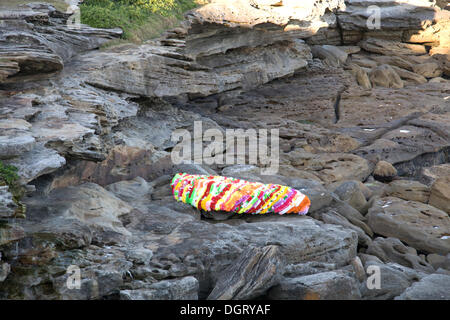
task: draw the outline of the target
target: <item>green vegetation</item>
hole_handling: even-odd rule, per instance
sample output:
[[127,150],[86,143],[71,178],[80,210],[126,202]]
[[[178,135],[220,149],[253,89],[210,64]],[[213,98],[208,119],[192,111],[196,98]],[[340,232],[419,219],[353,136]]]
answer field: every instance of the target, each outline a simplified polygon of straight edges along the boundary
[[156,37],[166,30],[176,26],[183,17],[183,13],[198,6],[196,0],[86,0],[80,5],[81,15],[81,22],[90,26],[100,28],[113,28],[120,27],[124,32],[123,38],[131,42],[139,43]]
[[8,186],[13,184],[20,178],[17,174],[18,169],[15,167],[11,165],[7,165],[3,164],[4,163],[0,161],[0,182],[4,181]]
[[7,185],[13,197],[14,202],[18,205],[18,209],[16,211],[15,216],[19,218],[24,218],[26,209],[25,205],[22,203],[20,201],[24,194],[24,188],[20,185],[19,181],[18,170],[15,166],[10,165],[6,165],[0,160],[0,185]]

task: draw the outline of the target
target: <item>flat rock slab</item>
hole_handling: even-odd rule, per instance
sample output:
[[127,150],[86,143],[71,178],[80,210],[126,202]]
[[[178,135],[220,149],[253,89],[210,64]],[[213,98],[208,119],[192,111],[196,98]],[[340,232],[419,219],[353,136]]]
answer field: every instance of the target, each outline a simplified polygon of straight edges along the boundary
[[446,254],[450,252],[450,218],[447,213],[440,210],[429,205],[413,201],[407,201],[391,197],[385,197],[377,200],[369,211],[368,216],[368,224],[374,232],[384,236],[397,238],[416,249],[432,253]]

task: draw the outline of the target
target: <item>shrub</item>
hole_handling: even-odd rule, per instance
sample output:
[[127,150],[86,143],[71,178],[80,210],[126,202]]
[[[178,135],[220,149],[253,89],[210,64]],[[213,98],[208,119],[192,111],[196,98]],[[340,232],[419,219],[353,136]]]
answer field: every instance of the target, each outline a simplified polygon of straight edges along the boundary
[[194,0],[86,0],[80,5],[81,17],[81,22],[96,28],[114,28],[119,27],[124,31],[123,38],[137,42],[141,42],[160,35],[162,31],[174,26],[178,20],[182,18],[182,13],[197,6]]
[[0,180],[2,180],[9,186],[14,184],[19,178],[17,174],[18,169],[15,167],[11,165],[7,165],[3,164],[4,163],[0,161]]

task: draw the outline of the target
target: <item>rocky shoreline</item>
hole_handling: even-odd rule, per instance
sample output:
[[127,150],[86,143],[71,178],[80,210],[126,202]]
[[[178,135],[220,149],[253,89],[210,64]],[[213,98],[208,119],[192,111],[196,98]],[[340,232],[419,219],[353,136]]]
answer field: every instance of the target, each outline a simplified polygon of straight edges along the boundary
[[[450,10],[444,1],[332,1],[216,0],[187,14],[182,26],[142,45],[126,44],[98,50],[101,45],[121,35],[121,31],[89,28],[71,29],[64,24],[68,16],[45,4],[31,4],[18,10],[0,11],[0,161],[18,168],[19,182],[24,194],[19,201],[7,185],[0,186],[0,299],[421,299],[450,299]],[[204,214],[173,199],[169,184],[175,172],[222,175],[260,182],[282,184],[299,190],[311,199],[312,206],[307,216],[241,215]],[[262,175],[257,165],[237,165],[172,164],[170,154],[176,144],[171,139],[172,132],[183,129],[193,132],[194,121],[201,121],[204,129],[280,129],[280,163],[277,175]],[[381,30],[368,28],[368,6],[380,6]],[[67,287],[70,265],[79,268],[82,277],[80,290]],[[381,272],[381,288],[368,288],[368,270],[375,266]]]

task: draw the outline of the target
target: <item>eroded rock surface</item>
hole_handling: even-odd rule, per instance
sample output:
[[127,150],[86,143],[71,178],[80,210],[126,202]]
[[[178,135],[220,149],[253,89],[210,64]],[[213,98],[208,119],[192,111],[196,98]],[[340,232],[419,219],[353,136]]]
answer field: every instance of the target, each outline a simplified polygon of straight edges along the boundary
[[[448,152],[450,147],[449,16],[448,7],[427,0],[389,1],[308,1],[216,0],[187,14],[182,26],[142,45],[126,44],[95,51],[101,44],[120,35],[122,31],[88,28],[70,30],[65,23],[68,16],[47,5],[31,4],[15,11],[0,11],[0,111],[0,160],[18,168],[19,182],[27,192],[23,198],[26,219],[13,218],[17,208],[10,191],[0,178],[0,299],[226,299],[409,299],[424,298],[447,299],[446,291],[450,234],[448,182]],[[247,216],[200,212],[171,198],[170,180],[176,172],[223,175],[254,181],[287,185],[304,192],[313,202],[308,216]],[[279,129],[279,167],[276,174],[261,175],[264,164],[198,163],[172,163],[171,152],[178,142],[172,140],[172,132],[186,129],[194,137],[195,122],[201,122],[204,130],[213,129],[224,135],[228,129],[256,130]],[[368,5],[379,5],[383,19],[380,31],[367,28]],[[66,287],[70,267],[77,266],[83,276],[81,291]],[[367,267],[381,268],[381,289],[367,288]]]

